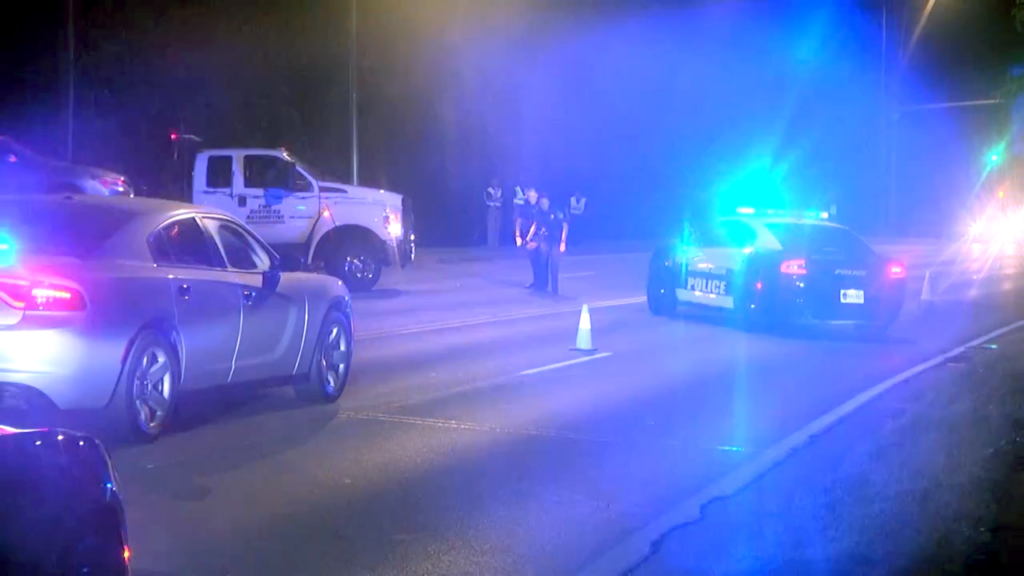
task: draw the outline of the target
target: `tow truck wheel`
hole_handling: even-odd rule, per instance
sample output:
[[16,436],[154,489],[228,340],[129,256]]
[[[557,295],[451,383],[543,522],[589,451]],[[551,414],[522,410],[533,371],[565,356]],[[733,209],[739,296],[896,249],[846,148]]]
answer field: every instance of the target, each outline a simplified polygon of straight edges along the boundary
[[339,249],[326,261],[326,269],[329,274],[342,280],[351,292],[360,292],[372,290],[381,278],[382,264],[379,252],[366,242],[358,241],[343,243]]

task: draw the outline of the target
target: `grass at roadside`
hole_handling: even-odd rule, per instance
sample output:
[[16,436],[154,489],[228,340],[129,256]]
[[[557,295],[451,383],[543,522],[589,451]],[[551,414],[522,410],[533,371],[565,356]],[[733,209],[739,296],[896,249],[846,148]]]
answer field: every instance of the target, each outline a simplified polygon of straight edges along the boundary
[[990,574],[1024,567],[1024,334],[1005,336],[995,350],[979,349],[954,363],[935,368],[897,387],[821,436],[738,495],[706,506],[702,521],[675,529],[660,542],[654,554],[632,572],[637,575],[672,574],[940,574],[949,573]]

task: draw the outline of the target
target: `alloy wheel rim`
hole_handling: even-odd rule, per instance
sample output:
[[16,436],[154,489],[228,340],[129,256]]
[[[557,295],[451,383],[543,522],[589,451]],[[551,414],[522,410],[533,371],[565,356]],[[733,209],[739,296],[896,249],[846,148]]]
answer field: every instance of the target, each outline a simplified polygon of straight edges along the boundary
[[345,330],[338,324],[334,324],[329,331],[323,347],[321,358],[321,364],[325,390],[330,394],[335,394],[341,387],[348,363],[348,341]]
[[133,379],[133,402],[139,427],[150,434],[159,429],[167,419],[174,391],[170,359],[164,350],[157,347],[150,347],[142,355]]

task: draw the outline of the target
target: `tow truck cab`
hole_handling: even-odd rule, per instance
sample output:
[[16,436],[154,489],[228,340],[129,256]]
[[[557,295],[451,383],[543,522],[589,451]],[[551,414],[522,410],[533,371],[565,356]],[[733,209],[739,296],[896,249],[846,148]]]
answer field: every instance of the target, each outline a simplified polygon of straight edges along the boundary
[[313,268],[323,268],[327,273],[340,279],[353,291],[370,290],[378,283],[383,267],[398,265],[404,267],[413,261],[415,253],[411,203],[400,194],[383,190],[343,184],[299,160],[284,149],[207,149],[197,153],[193,170],[192,199],[195,204],[214,207],[227,211],[244,221],[278,252],[296,254]]

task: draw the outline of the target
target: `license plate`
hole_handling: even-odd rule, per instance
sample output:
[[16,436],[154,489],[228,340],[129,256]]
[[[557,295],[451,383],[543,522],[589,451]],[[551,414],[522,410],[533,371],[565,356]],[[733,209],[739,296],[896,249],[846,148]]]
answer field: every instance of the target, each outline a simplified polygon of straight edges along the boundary
[[840,301],[845,304],[864,304],[864,294],[863,290],[840,290]]

